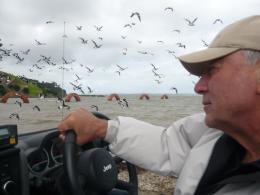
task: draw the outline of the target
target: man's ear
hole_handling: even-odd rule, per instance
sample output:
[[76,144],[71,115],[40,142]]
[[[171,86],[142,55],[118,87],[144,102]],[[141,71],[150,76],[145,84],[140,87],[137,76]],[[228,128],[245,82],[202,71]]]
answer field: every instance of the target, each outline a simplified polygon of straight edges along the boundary
[[256,65],[257,67],[256,71],[257,87],[256,91],[259,96],[260,94],[260,60],[258,60]]

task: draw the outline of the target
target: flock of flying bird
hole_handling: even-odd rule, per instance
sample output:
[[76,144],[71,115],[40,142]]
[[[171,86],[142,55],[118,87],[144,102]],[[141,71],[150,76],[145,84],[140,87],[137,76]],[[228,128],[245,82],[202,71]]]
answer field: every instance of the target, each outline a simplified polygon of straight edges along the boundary
[[[73,67],[68,68],[68,66],[73,64],[78,63],[80,67],[84,68],[88,74],[92,74],[95,70],[94,65],[91,66],[80,63],[75,59],[67,59],[64,57],[62,57],[62,65],[58,63],[50,56],[45,55],[41,54],[34,64],[29,68],[29,72],[33,72],[37,70],[44,70],[46,73],[46,67],[55,67],[59,66],[58,70],[59,69],[74,73],[75,81],[68,81],[74,91],[78,91],[82,94],[86,94],[84,87],[86,87],[89,94],[93,93],[95,90],[88,86],[83,86],[82,79],[77,73],[73,72]],[[6,57],[12,57],[16,60],[16,64],[23,64],[25,60],[25,57],[30,55],[32,51],[31,49],[21,50],[18,52],[14,52],[13,49],[7,49],[2,42],[3,41],[0,37],[0,62]],[[93,45],[93,49],[100,49],[105,43],[103,42],[104,38],[98,34],[98,36],[96,40],[93,39],[89,40],[83,37],[79,36],[78,38],[82,45],[88,45],[90,41]],[[154,63],[150,63],[151,67],[151,71],[154,77],[154,81],[158,84],[160,84],[163,82],[164,74],[160,73],[159,72],[160,67],[155,65]],[[115,64],[114,68],[118,68],[114,72],[119,76],[121,76],[123,72],[128,70],[129,67],[117,64]],[[133,20],[137,20],[140,24],[142,21],[142,15],[138,12],[132,12],[130,16]],[[193,19],[184,18],[184,21],[186,21],[188,26],[192,27],[195,26],[198,20],[198,16]],[[48,44],[37,39],[33,39],[36,46],[41,47],[48,46]],[[132,21],[124,25],[123,28],[128,28],[132,29],[138,23]],[[123,107],[128,107],[128,103],[126,99],[118,101],[118,104]],[[155,55],[154,53],[142,50],[138,50],[137,53],[144,55]],[[95,25],[93,26],[96,30],[99,33],[106,27],[102,26]],[[175,44],[180,48],[184,49],[187,47],[184,43],[178,42]],[[166,52],[170,55],[175,57],[175,51],[171,49],[167,49]],[[84,26],[75,25],[75,31],[83,31]],[[218,23],[223,24],[222,20],[218,18],[214,20],[212,24],[216,24]],[[179,90],[173,86],[169,90],[177,94]],[[127,55],[128,49],[126,47],[122,49],[122,55]],[[15,117],[19,120],[19,115],[16,113],[12,113],[9,118]],[[172,12],[174,11],[172,7],[167,7],[163,10]],[[45,22],[48,25],[54,24],[54,21],[49,20]],[[181,33],[181,29],[173,29],[172,32]],[[32,108],[35,110],[40,111],[40,107],[36,105]],[[98,105],[93,105],[90,107],[98,111]],[[202,39],[203,46],[207,47],[208,43]],[[64,103],[64,100],[62,103],[62,107],[67,107],[69,110],[69,106]],[[121,39],[126,39],[128,35],[121,35]],[[158,39],[157,43],[164,44],[164,41]],[[137,40],[137,44],[142,44],[143,40]],[[69,38],[65,33],[63,36],[64,39]],[[53,69],[49,68],[49,72],[53,71]],[[16,104],[21,105],[17,100]],[[13,46],[13,44],[9,44],[9,46]],[[26,77],[23,75],[24,79]]]
[[[33,64],[31,68],[29,68],[29,72],[34,72],[35,69],[41,70],[46,67],[46,64],[52,66],[56,66],[58,63],[54,62],[50,56],[40,55],[40,58]],[[12,49],[5,49],[1,46],[4,44],[0,43],[0,60],[2,60],[4,56],[14,56],[17,61],[16,64],[22,63],[26,59],[17,52],[12,52]],[[75,82],[69,82],[72,86],[74,90],[78,91],[82,94],[86,94],[83,88],[83,84],[77,84],[82,79],[75,73],[76,78]],[[153,67],[152,72],[155,77],[154,81],[159,84],[163,83],[162,82],[163,75],[157,72],[158,68]],[[199,19],[197,17],[193,19],[184,18],[188,26],[195,26],[195,22]],[[121,65],[115,64],[120,69],[113,71],[119,76],[121,76],[121,73],[128,68]],[[136,17],[140,23],[142,21],[140,12],[133,12],[130,16],[132,18]],[[93,48],[97,49],[101,48],[103,44],[98,43],[96,40],[90,39],[93,44]],[[76,62],[76,59],[68,60],[63,57],[62,60],[63,64],[67,65]],[[44,46],[48,44],[43,42],[36,39],[34,41],[37,46]],[[30,54],[31,49],[27,49],[23,51],[21,49],[20,53],[25,56]],[[88,73],[93,73],[94,69],[82,64],[80,64],[81,67],[85,67],[88,71]],[[124,28],[128,27],[133,28],[131,27],[137,24],[135,22],[131,22],[124,25]],[[180,48],[186,49],[186,45],[178,41],[176,45]],[[99,32],[103,30],[103,26],[94,25],[94,28]],[[78,37],[81,41],[82,44],[88,44],[88,40],[82,37]],[[147,54],[154,55],[153,53],[146,51],[136,51],[139,53],[145,55]],[[213,24],[220,23],[224,24],[220,18],[214,20]],[[175,57],[175,51],[173,50],[167,49],[167,52]],[[75,25],[77,31],[82,31],[84,26],[79,26]],[[59,69],[63,69],[70,72],[72,68],[70,69],[60,65]],[[122,48],[122,55],[127,55],[127,48]],[[95,91],[89,86],[87,86],[88,93],[92,93]],[[163,10],[173,12],[173,7],[167,7]],[[208,43],[203,40],[201,40],[204,46],[207,47]],[[173,32],[181,33],[180,29],[174,29]],[[47,24],[53,24],[53,21],[50,20],[45,22]],[[100,36],[98,38],[101,42],[104,38]],[[127,36],[121,35],[122,39],[126,39]],[[143,40],[137,40],[138,43],[141,44]],[[164,41],[159,40],[158,43],[164,43]],[[45,63],[45,65],[39,65],[40,62]],[[65,34],[64,37],[68,37]],[[48,71],[53,71],[52,69]]]
[[[59,98],[55,101],[60,105],[57,108],[60,110],[65,109],[70,110],[70,106],[69,105],[65,103],[65,101]],[[123,108],[128,108],[129,106],[129,104],[126,98],[121,99],[117,100],[116,100],[118,105]],[[9,115],[10,120],[11,119],[15,119],[20,120],[21,118],[18,112],[14,112]],[[92,110],[97,112],[99,111],[99,107],[96,105],[92,104],[90,107]],[[41,109],[39,105],[35,105],[31,109],[39,112],[41,111]],[[17,100],[16,100],[14,104],[16,104],[21,108],[23,104],[21,101]],[[39,99],[43,99],[41,96]]]
[[[11,119],[16,118],[14,119],[20,120],[21,117],[20,116],[18,113],[19,112],[14,112],[10,114],[9,117]],[[70,106],[65,104],[63,100],[62,102],[63,102],[59,107],[58,105],[58,109],[60,109],[65,108],[70,109]],[[38,105],[34,105],[32,108],[32,110],[34,110],[40,112],[41,110],[39,106]],[[22,102],[17,100],[16,100],[14,104],[17,104],[21,109],[22,105]]]

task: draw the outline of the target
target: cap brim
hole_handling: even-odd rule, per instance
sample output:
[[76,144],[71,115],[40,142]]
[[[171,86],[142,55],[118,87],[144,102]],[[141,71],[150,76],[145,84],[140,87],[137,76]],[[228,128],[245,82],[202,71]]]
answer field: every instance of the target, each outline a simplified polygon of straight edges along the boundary
[[178,57],[178,58],[185,68],[192,74],[199,76],[202,74],[205,69],[210,63],[212,61],[225,56],[239,50],[239,48],[207,48],[207,49],[189,54],[181,56]]

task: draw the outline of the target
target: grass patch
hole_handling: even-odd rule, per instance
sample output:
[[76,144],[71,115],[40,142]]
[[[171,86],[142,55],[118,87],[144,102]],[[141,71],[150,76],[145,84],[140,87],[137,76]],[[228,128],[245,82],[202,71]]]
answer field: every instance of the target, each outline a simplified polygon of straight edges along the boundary
[[38,97],[39,94],[42,93],[42,89],[41,89],[35,85],[31,83],[28,84],[29,92],[29,96],[32,97]]

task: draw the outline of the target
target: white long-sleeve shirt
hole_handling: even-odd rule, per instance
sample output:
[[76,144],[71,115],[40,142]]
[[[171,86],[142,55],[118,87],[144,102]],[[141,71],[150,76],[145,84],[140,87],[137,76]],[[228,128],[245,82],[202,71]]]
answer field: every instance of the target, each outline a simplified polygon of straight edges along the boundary
[[[199,182],[207,167],[212,151],[216,142],[224,132],[206,126],[204,121],[205,115],[200,113],[179,120],[173,123],[167,128],[157,126],[129,117],[119,117],[115,120],[109,120],[107,133],[105,139],[110,143],[109,147],[112,152],[122,158],[138,166],[162,175],[169,175],[178,177],[174,194],[177,195],[185,195],[194,194]],[[260,183],[258,184],[251,184],[248,186],[244,186],[241,190],[241,185],[237,186],[227,185],[220,189],[216,194],[260,194]]]

